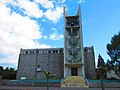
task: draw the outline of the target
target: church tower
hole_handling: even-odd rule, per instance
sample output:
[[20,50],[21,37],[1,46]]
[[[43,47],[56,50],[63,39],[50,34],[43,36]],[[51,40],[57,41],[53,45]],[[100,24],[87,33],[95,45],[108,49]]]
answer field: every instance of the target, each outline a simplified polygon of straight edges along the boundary
[[68,16],[68,15],[66,11],[64,6],[64,78],[66,78],[68,76],[80,76],[84,78],[85,78],[84,63],[84,51],[83,44],[82,29],[82,24],[81,15],[80,8],[79,6],[78,11],[76,15],[74,16]]

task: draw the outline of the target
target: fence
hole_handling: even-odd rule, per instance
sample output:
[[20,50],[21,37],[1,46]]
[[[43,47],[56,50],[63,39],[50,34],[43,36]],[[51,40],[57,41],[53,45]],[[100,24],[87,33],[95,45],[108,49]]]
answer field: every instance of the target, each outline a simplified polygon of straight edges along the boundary
[[[48,80],[48,83],[47,80],[2,80],[2,85],[5,86],[27,86],[36,87],[34,86],[40,87],[44,87],[48,86],[53,87],[60,87],[61,80]],[[103,80],[104,87],[107,88],[120,88],[120,80]],[[89,87],[92,88],[100,88],[101,86],[101,80],[88,80]]]
[[2,80],[2,85],[5,86],[30,86],[34,87],[35,86],[44,87],[48,86],[53,87],[59,87],[60,85],[61,80],[47,80],[49,81],[45,80]]
[[[104,87],[107,88],[120,88],[120,80],[103,80]],[[101,86],[101,80],[88,80],[89,84],[89,87],[94,88],[100,88]]]

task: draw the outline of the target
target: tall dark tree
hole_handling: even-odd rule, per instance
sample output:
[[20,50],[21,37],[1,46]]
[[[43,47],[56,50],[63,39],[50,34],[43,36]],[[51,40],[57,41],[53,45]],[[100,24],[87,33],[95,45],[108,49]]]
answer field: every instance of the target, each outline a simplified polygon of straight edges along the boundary
[[104,59],[102,58],[100,54],[99,53],[98,60],[98,66],[97,64],[98,69],[103,68],[105,65]]
[[107,44],[107,48],[108,52],[107,52],[111,59],[115,61],[115,62],[119,62],[118,58],[119,60],[120,58],[120,31],[119,33],[115,35],[111,38],[111,42]]
[[99,54],[98,58],[97,71],[97,79],[103,78],[101,79],[106,79],[106,66],[104,60],[100,54]]
[[117,67],[119,70],[120,72],[120,31],[119,33],[115,35],[111,38],[111,42],[107,44],[107,48],[108,52],[107,52],[111,59],[112,60],[108,60],[107,64],[109,65],[109,68],[114,67],[117,65],[119,67]]
[[106,79],[106,72],[104,59],[102,58],[100,54],[99,53],[98,60],[98,65],[97,65],[99,76],[100,74],[99,78],[100,77],[99,79],[101,80],[101,86],[102,90],[105,90],[103,82],[103,79]]

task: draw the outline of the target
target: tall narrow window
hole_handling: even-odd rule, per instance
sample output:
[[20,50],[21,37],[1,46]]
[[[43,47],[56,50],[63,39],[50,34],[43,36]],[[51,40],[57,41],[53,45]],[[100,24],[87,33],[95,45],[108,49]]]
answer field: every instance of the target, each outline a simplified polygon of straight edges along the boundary
[[38,49],[36,52],[37,53],[39,53]]
[[56,50],[56,53],[58,53],[58,50]]
[[51,53],[51,51],[48,51],[48,53]]
[[40,68],[40,65],[37,65],[37,68]]
[[55,50],[53,50],[53,53],[55,53]]
[[27,50],[25,54],[28,54],[28,52]]
[[37,65],[37,72],[40,72],[41,70],[40,65]]

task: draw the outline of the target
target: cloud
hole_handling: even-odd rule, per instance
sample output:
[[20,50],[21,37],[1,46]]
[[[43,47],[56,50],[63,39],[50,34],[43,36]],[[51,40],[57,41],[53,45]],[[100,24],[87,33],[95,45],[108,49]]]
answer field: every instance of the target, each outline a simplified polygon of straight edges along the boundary
[[43,38],[47,39],[48,37],[44,35]]
[[18,1],[18,6],[25,9],[27,11],[25,12],[28,16],[32,16],[38,18],[42,18],[43,14],[43,11],[39,9],[38,5],[34,2],[30,2],[26,0],[21,0],[23,1],[19,0]]
[[[64,4],[65,0],[58,0],[59,2],[60,3],[55,3],[58,1],[52,0],[35,0],[31,2],[28,0],[16,0],[16,2],[12,0],[7,0],[3,1],[0,1],[5,4],[7,3],[9,6],[9,3],[12,7],[11,8],[12,10],[14,6],[19,7],[17,11],[20,11],[18,10],[22,9],[22,12],[26,15],[32,17],[39,18],[43,18],[43,19],[45,18],[53,22],[53,23],[57,23],[61,17],[63,13],[63,7],[62,9],[63,5],[63,2]],[[44,10],[40,9],[42,8],[46,9]]]
[[42,5],[44,8],[49,9],[53,9],[54,7],[53,1],[51,0],[36,0],[34,1]]
[[63,38],[63,35],[58,33],[58,31],[54,28],[52,28],[53,32],[50,36],[49,36],[51,40],[59,40]]
[[62,0],[63,4],[66,0]]
[[58,5],[58,8],[57,6],[55,10],[48,9],[45,13],[44,11],[45,18],[48,18],[46,19],[50,20],[54,23],[59,22],[57,21],[61,18],[63,11],[63,7],[59,7]]
[[79,0],[78,3],[85,3],[85,0]]
[[[55,0],[36,0],[32,1],[28,0],[4,0],[0,1],[0,2],[0,47],[0,53],[6,57],[1,57],[1,54],[0,55],[0,63],[1,65],[6,63],[12,65],[12,64],[16,65],[18,61],[18,57],[20,50],[20,48],[50,48],[50,46],[42,43],[38,42],[38,38],[40,42],[40,40],[41,38],[48,39],[48,37],[47,36],[42,34],[40,25],[38,25],[38,21],[36,21],[30,18],[33,17],[38,18],[45,22],[49,20],[54,23],[57,23],[60,19],[62,15],[63,11],[62,4],[66,1],[64,0],[59,1],[57,4]],[[56,31],[53,31],[49,38],[51,38],[53,40],[59,40],[64,37],[63,36],[63,35],[58,33],[57,29]],[[18,12],[22,12],[23,13],[18,13]],[[42,6],[42,10],[41,8]]]
[[43,6],[46,8],[54,8],[54,6],[52,2],[50,1],[49,1]]
[[[61,17],[63,13],[63,6],[61,5],[62,6],[56,5],[55,6],[55,1],[53,0],[35,0],[35,2],[42,5],[42,7],[43,7],[47,10],[43,12],[44,14],[43,13],[44,18],[45,18],[53,22],[53,23],[57,23]],[[61,1],[57,0],[59,1],[59,4],[62,4],[66,1],[64,0],[59,0]],[[56,2],[57,2],[57,1],[56,0]],[[44,20],[44,19],[43,18],[43,20]]]
[[16,65],[18,61],[18,57],[20,49],[21,48],[50,48],[50,46],[49,45],[41,44],[38,42],[37,43],[37,39],[39,39],[43,38],[43,36],[41,32],[40,33],[40,28],[37,23],[36,21],[32,20],[27,17],[24,17],[16,13],[12,13],[10,16],[10,8],[5,8],[7,7],[3,4],[0,4],[0,53],[1,53],[7,57],[0,57],[0,64],[5,63],[11,63],[15,65],[15,63]]
[[38,3],[37,5],[35,2],[31,2],[28,0],[18,0],[17,2],[10,0],[6,1],[5,3],[5,1],[1,3],[3,3],[11,6],[10,8],[12,9],[10,10],[15,9],[11,7],[19,7],[17,8],[18,10],[16,11],[19,11],[20,8],[23,9],[24,14],[27,14],[25,15],[30,16],[38,18],[42,18],[43,14],[43,11],[39,9]]

